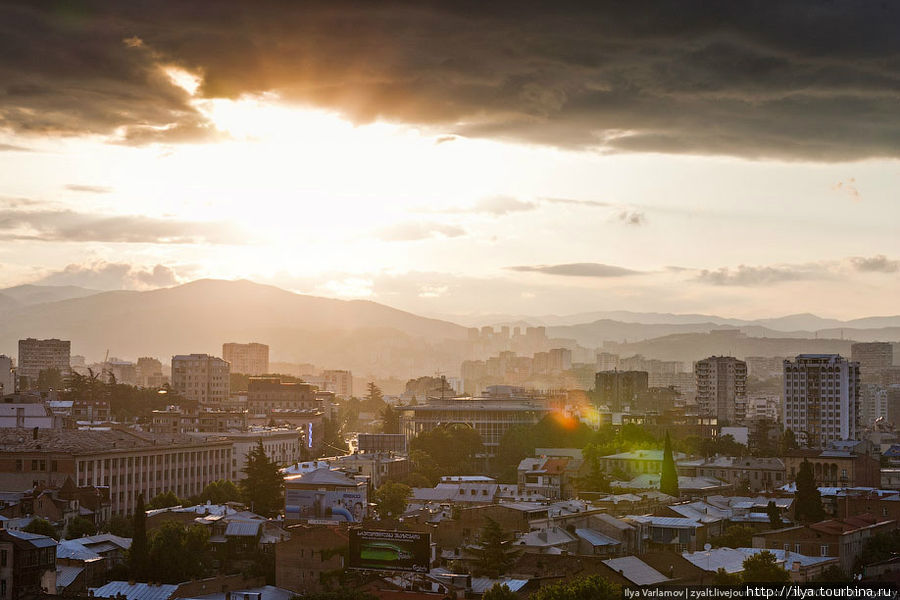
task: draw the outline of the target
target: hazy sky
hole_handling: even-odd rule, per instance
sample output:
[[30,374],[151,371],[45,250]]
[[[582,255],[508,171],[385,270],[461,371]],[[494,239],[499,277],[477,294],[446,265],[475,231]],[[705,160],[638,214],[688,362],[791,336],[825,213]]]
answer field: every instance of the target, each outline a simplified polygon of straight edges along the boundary
[[841,318],[900,312],[900,163],[900,4],[788,1],[774,3],[595,3],[589,11],[548,3],[369,3],[226,2],[208,3],[77,3],[46,11],[28,5],[0,6],[0,285],[53,282],[105,289],[162,287],[202,277],[247,278],[303,292],[339,297],[362,297],[427,314],[496,313],[537,314],[613,309],[765,316],[808,311]]

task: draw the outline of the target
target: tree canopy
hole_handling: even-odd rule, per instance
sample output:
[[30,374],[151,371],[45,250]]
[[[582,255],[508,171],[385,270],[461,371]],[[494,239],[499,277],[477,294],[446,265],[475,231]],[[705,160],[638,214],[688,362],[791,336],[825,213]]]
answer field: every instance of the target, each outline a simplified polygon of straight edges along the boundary
[[519,599],[518,595],[514,592],[505,584],[496,583],[482,595],[482,600],[517,600]]
[[138,581],[145,581],[149,573],[149,548],[146,530],[146,516],[144,504],[143,495],[139,494],[136,501],[132,527],[133,534],[132,543],[128,553],[128,564],[130,577]]
[[796,481],[796,491],[794,505],[794,515],[797,522],[808,523],[821,521],[825,516],[820,493],[817,488],[811,463],[804,459],[800,466]]
[[208,501],[214,504],[222,504],[226,502],[236,502],[241,500],[241,493],[238,487],[231,481],[221,480],[211,482],[204,487],[199,497],[200,502],[204,503]]
[[173,491],[169,490],[168,491],[158,494],[151,499],[147,507],[152,510],[172,507],[181,505],[181,501]]
[[410,446],[411,451],[419,450],[428,455],[434,462],[441,474],[469,474],[474,468],[474,458],[485,451],[479,434],[470,426],[462,424],[449,424],[436,427],[431,432],[423,432],[411,441]]
[[94,535],[96,532],[96,527],[92,521],[79,516],[70,520],[67,525],[65,539],[76,539],[88,535]]
[[48,520],[39,517],[35,517],[23,530],[24,532],[47,536],[59,540],[59,535],[56,529]]
[[252,511],[263,516],[270,517],[275,516],[282,509],[284,502],[283,496],[284,480],[278,465],[267,457],[261,438],[249,454],[243,471],[246,476],[240,483],[240,487],[244,503],[248,505]]
[[776,556],[772,553],[765,550],[748,557],[744,560],[743,565],[744,569],[742,573],[742,578],[744,583],[790,583],[790,575],[785,569],[778,565]]
[[660,479],[660,492],[678,498],[680,495],[677,472],[670,437],[666,431]]
[[620,600],[622,594],[621,587],[612,583],[599,574],[590,576],[572,578],[561,582],[545,586],[537,590],[530,596],[530,600]]
[[403,514],[407,508],[408,499],[412,492],[410,486],[402,483],[386,482],[374,492],[374,500],[380,517],[397,517]]
[[490,517],[486,517],[484,526],[481,531],[478,544],[470,549],[474,556],[472,563],[474,575],[496,578],[504,574],[513,563],[519,551],[513,547],[508,535],[503,530],[499,523]]
[[182,523],[167,521],[154,531],[150,541],[149,561],[150,565],[149,574],[150,579],[167,583],[177,583],[204,576],[211,566],[211,559],[208,547],[208,531],[203,525],[193,525],[186,528]]

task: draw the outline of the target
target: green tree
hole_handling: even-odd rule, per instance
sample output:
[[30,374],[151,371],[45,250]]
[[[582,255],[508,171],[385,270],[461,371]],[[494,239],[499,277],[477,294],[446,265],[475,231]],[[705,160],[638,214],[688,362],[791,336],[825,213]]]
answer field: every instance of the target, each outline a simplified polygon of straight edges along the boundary
[[388,434],[400,434],[400,411],[397,410],[389,404],[385,404],[380,412],[380,416],[382,423],[382,432]]
[[790,583],[790,574],[783,568],[777,564],[777,557],[772,553],[764,550],[745,559],[743,563],[744,571],[743,569],[742,578],[744,583]]
[[780,511],[777,506],[774,500],[770,500],[767,505],[767,513],[769,520],[771,529],[778,529],[783,526],[783,522]]
[[876,562],[888,559],[900,553],[900,530],[894,530],[890,532],[876,534],[867,540],[856,560],[854,567],[854,572],[860,572],[864,566]]
[[820,494],[816,485],[811,463],[804,459],[800,466],[796,481],[796,491],[794,503],[794,512],[795,520],[802,523],[820,522],[825,516]]
[[173,491],[170,490],[163,493],[158,494],[151,499],[149,503],[148,508],[152,510],[172,507],[181,505],[181,501]]
[[795,434],[792,429],[788,428],[783,433],[780,446],[780,454],[783,456],[792,450],[796,449],[798,446]]
[[241,497],[241,492],[233,482],[225,480],[212,481],[204,487],[199,497],[199,503],[205,503],[208,501],[214,504],[222,504],[226,502],[236,501],[240,501]]
[[370,381],[367,385],[367,392],[365,398],[366,402],[373,404],[377,404],[383,401],[383,393],[381,389],[373,382],[375,381]]
[[55,368],[41,369],[37,378],[36,387],[40,390],[61,390],[64,386],[64,379],[59,369]]
[[74,539],[89,535],[94,535],[96,532],[96,527],[92,521],[81,517],[75,517],[68,522],[66,529],[66,539]]
[[666,433],[660,479],[660,492],[676,498],[680,496],[677,473],[670,437],[668,431]]
[[105,530],[114,535],[128,538],[132,538],[134,534],[132,521],[120,515],[113,515],[105,525]]
[[136,502],[132,528],[133,534],[132,543],[128,553],[128,565],[131,578],[140,581],[145,581],[149,573],[149,548],[146,529],[146,514],[144,504],[143,495],[139,494]]
[[378,513],[381,518],[388,517],[397,517],[403,514],[406,510],[408,499],[413,490],[407,485],[402,483],[387,482],[376,490],[374,496],[374,501],[377,507]]
[[474,554],[473,566],[475,575],[496,578],[504,574],[513,563],[519,552],[513,547],[511,542],[499,523],[490,517],[486,517],[484,526],[481,531],[478,544],[470,549]]
[[740,585],[742,582],[742,576],[738,573],[728,573],[725,569],[720,567],[713,577],[713,585]]
[[741,547],[751,547],[754,530],[751,526],[733,525],[726,528],[722,535],[715,537],[710,540],[711,545],[715,547],[740,548]]
[[431,487],[434,485],[422,472],[413,471],[406,476],[403,482],[411,488],[418,488]]
[[620,600],[622,594],[621,587],[612,583],[600,575],[591,575],[593,576],[571,578],[558,583],[541,587],[530,596],[530,600]]
[[587,471],[585,475],[576,479],[576,483],[580,491],[605,492],[610,491],[610,482],[602,466],[600,459],[603,455],[600,446],[591,443],[582,448],[583,464]]
[[476,457],[484,452],[483,446],[480,434],[469,425],[461,424],[450,424],[436,427],[429,432],[423,432],[410,442],[410,451],[421,450],[431,457],[436,464],[439,471],[438,475],[456,474],[467,474],[473,471]]
[[247,461],[243,471],[246,476],[240,483],[243,500],[250,508],[254,512],[267,517],[275,516],[283,508],[283,488],[284,480],[278,465],[267,457],[261,438],[248,455]]
[[47,536],[58,540],[60,536],[54,526],[47,520],[36,516],[23,530],[24,532]]
[[493,586],[483,593],[482,600],[520,600],[516,593],[511,590],[506,584],[495,583]]
[[202,525],[193,525],[187,528],[182,523],[167,521],[154,531],[149,544],[150,579],[167,583],[177,583],[195,578],[199,578],[206,574],[211,564],[208,547],[208,531]]

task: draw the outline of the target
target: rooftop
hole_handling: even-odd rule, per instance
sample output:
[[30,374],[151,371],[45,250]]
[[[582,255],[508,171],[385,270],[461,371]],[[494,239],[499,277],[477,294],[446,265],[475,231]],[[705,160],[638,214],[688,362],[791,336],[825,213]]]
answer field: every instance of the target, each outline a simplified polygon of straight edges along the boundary
[[186,435],[176,434],[153,434],[128,430],[72,430],[38,429],[36,436],[33,429],[19,428],[0,429],[0,452],[23,452],[52,451],[56,453],[72,453],[76,454],[130,450],[157,447],[162,447],[207,445],[211,440],[198,440]]
[[633,583],[640,586],[645,585],[651,585],[669,581],[669,578],[652,568],[651,566],[634,556],[623,557],[604,560],[603,563]]

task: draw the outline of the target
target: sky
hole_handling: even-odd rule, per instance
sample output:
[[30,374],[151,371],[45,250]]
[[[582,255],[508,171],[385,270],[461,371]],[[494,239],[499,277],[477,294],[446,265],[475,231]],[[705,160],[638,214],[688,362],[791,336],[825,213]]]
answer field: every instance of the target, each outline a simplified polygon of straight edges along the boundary
[[900,293],[900,110],[900,4],[867,2],[675,3],[389,2],[179,2],[0,4],[0,286],[34,283],[109,289],[154,289],[202,278],[249,279],[303,293],[342,298],[366,298],[426,315],[567,314],[598,310],[696,312],[750,318],[805,312],[839,318],[895,314]]

